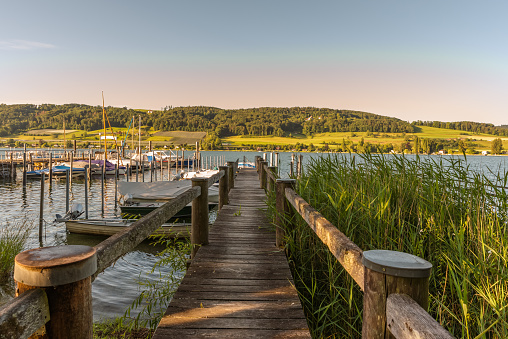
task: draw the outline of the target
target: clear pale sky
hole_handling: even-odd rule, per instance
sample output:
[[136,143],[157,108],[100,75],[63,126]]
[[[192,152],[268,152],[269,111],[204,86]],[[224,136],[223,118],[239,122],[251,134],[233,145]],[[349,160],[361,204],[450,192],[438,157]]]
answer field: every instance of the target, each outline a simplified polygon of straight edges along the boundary
[[508,1],[432,0],[368,1],[230,0],[132,1],[128,0],[46,1],[1,1],[0,38],[0,103],[10,104],[21,103],[76,103],[102,105],[101,91],[104,91],[106,106],[158,109],[167,105],[178,106],[200,105],[227,108],[306,106],[359,110],[400,118],[407,121],[422,120],[458,121],[463,120],[508,124]]

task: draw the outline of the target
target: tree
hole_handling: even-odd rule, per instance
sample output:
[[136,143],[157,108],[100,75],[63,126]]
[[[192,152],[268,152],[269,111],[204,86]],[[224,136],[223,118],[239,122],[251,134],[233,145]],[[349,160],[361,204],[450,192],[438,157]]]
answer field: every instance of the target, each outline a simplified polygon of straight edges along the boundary
[[503,149],[502,140],[499,138],[497,138],[493,140],[491,144],[491,153],[496,154],[501,154]]

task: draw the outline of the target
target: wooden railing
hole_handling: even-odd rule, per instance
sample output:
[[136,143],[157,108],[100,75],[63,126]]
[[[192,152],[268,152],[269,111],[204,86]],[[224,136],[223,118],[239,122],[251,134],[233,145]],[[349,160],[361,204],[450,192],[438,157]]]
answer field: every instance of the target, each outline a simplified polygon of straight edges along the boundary
[[92,338],[92,324],[93,316],[91,298],[91,283],[97,275],[139,244],[192,200],[192,219],[191,232],[192,256],[203,245],[208,244],[208,188],[219,179],[219,208],[228,203],[228,194],[234,183],[234,176],[238,167],[238,160],[221,167],[218,173],[209,178],[193,178],[191,188],[135,222],[124,230],[108,238],[94,247],[74,245],[40,248],[22,252],[16,257],[14,278],[17,285],[17,296],[0,309],[0,339],[37,338]]
[[276,228],[276,242],[278,246],[284,246],[285,232],[293,226],[286,221],[291,219],[294,212],[298,213],[321,240],[358,285],[364,294],[362,338],[452,338],[454,337],[427,313],[428,301],[428,281],[432,265],[426,261],[410,254],[393,251],[376,250],[364,252],[345,235],[296,193],[294,189],[296,179],[279,179],[274,168],[270,166],[258,156],[255,163],[260,179],[260,185],[270,194],[275,194],[277,215],[275,220]]

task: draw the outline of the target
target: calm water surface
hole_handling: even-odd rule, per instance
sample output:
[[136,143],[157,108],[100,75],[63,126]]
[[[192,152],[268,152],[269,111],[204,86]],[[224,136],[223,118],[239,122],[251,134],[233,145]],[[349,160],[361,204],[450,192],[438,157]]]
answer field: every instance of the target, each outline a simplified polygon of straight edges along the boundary
[[[150,245],[149,241],[145,241],[106,270],[92,284],[94,319],[111,318],[123,315],[126,309],[140,293],[138,282],[140,275],[145,275],[157,261],[157,253],[162,249]],[[39,218],[40,198],[40,182],[36,180],[29,180],[25,189],[22,187],[21,174],[18,169],[18,176],[16,181],[0,181],[0,197],[2,198],[0,208],[0,227],[4,227],[6,223],[11,223],[24,218],[32,221],[35,229],[31,235],[26,249],[40,247],[37,228]],[[50,190],[46,181],[44,199],[44,225],[43,246],[52,246],[70,244],[80,244],[93,246],[105,239],[105,237],[80,235],[66,233],[65,224],[54,222],[56,213],[65,214],[65,192],[66,184],[65,180],[55,180]],[[466,159],[473,169],[483,171],[488,167],[496,171],[506,168],[505,157],[487,156],[471,156]],[[264,154],[257,152],[207,152],[203,151],[201,156],[207,159],[207,163],[216,164],[219,156],[225,156],[226,161],[244,160],[253,161],[255,156]],[[101,207],[101,185],[99,179],[93,179],[89,191],[89,218],[102,218]],[[120,217],[120,209],[115,207],[114,186],[114,178],[107,178],[105,185],[105,204],[104,217]],[[74,178],[70,190],[70,203],[76,202],[84,204],[84,178]],[[279,153],[280,170],[282,178],[288,176],[291,153]],[[12,285],[0,286],[0,305],[12,298],[14,291]],[[303,153],[304,164],[317,157],[328,156],[328,154],[310,153]],[[145,172],[145,181],[150,181],[150,172]],[[164,171],[163,180],[167,180],[167,171]],[[121,176],[119,180],[126,180],[126,176]],[[266,153],[269,161],[271,153]],[[156,179],[161,180],[159,172]]]

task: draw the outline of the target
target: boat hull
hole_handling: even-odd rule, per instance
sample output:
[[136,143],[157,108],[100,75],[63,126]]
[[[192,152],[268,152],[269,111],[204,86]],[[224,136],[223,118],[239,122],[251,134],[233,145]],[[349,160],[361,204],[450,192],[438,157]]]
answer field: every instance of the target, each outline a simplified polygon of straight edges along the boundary
[[[122,231],[133,224],[133,220],[124,220],[126,219],[114,220],[91,219],[87,220],[69,220],[65,222],[67,231],[72,233],[94,235],[99,235],[110,236]],[[177,238],[182,238],[190,236],[191,225],[182,223],[174,223],[170,224],[163,224],[162,227],[156,230],[152,235],[162,235],[166,237]]]
[[[122,218],[130,218],[135,216],[140,217],[144,216],[153,211],[163,205],[155,203],[156,204],[142,205],[144,204],[125,206],[120,206]],[[187,205],[171,218],[166,222],[175,222],[175,221],[187,223],[187,222],[191,222],[192,209],[192,205]],[[209,204],[209,210],[211,210],[218,205],[216,204]]]

